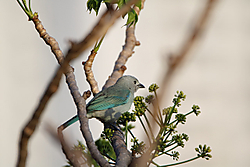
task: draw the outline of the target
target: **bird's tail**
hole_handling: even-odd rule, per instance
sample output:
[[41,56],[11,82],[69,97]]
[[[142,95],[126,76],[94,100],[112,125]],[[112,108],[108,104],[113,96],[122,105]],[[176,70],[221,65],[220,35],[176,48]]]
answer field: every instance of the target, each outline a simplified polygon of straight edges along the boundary
[[67,122],[63,123],[62,127],[63,125],[63,129],[64,129],[71,125],[80,119],[78,117],[76,114],[75,116],[68,120]]

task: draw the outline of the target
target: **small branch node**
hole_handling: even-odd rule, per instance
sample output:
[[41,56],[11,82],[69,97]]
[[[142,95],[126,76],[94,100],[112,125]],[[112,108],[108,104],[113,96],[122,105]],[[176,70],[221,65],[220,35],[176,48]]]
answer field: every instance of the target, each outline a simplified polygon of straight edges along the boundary
[[136,41],[135,44],[136,46],[140,46],[141,45],[140,41]]
[[91,96],[91,92],[92,91],[88,90],[84,92],[82,96],[85,100],[89,98]]

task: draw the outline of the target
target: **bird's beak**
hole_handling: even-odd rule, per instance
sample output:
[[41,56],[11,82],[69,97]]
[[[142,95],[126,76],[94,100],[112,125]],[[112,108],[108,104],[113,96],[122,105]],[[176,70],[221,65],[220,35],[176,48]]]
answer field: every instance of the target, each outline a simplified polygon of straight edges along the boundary
[[145,88],[145,86],[144,85],[140,83],[141,84],[136,85],[140,88]]

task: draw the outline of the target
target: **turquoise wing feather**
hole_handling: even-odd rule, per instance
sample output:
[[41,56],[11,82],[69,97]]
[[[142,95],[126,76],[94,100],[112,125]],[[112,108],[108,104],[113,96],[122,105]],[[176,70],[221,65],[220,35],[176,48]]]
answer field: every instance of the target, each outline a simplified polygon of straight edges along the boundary
[[105,90],[96,95],[87,105],[87,112],[89,113],[95,111],[101,110],[105,110],[111,108],[121,105],[126,104],[131,94],[131,92],[127,89],[117,89],[117,86],[114,90],[113,87],[109,87],[105,92]]

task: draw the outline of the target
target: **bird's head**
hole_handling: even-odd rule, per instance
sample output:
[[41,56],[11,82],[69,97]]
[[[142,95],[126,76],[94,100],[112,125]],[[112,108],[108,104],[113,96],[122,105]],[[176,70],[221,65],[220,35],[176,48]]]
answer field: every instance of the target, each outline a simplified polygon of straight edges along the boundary
[[122,86],[126,87],[132,91],[135,92],[140,88],[145,88],[145,86],[138,81],[138,79],[132,76],[128,75],[125,75],[123,76],[117,80],[116,84],[120,86]]

